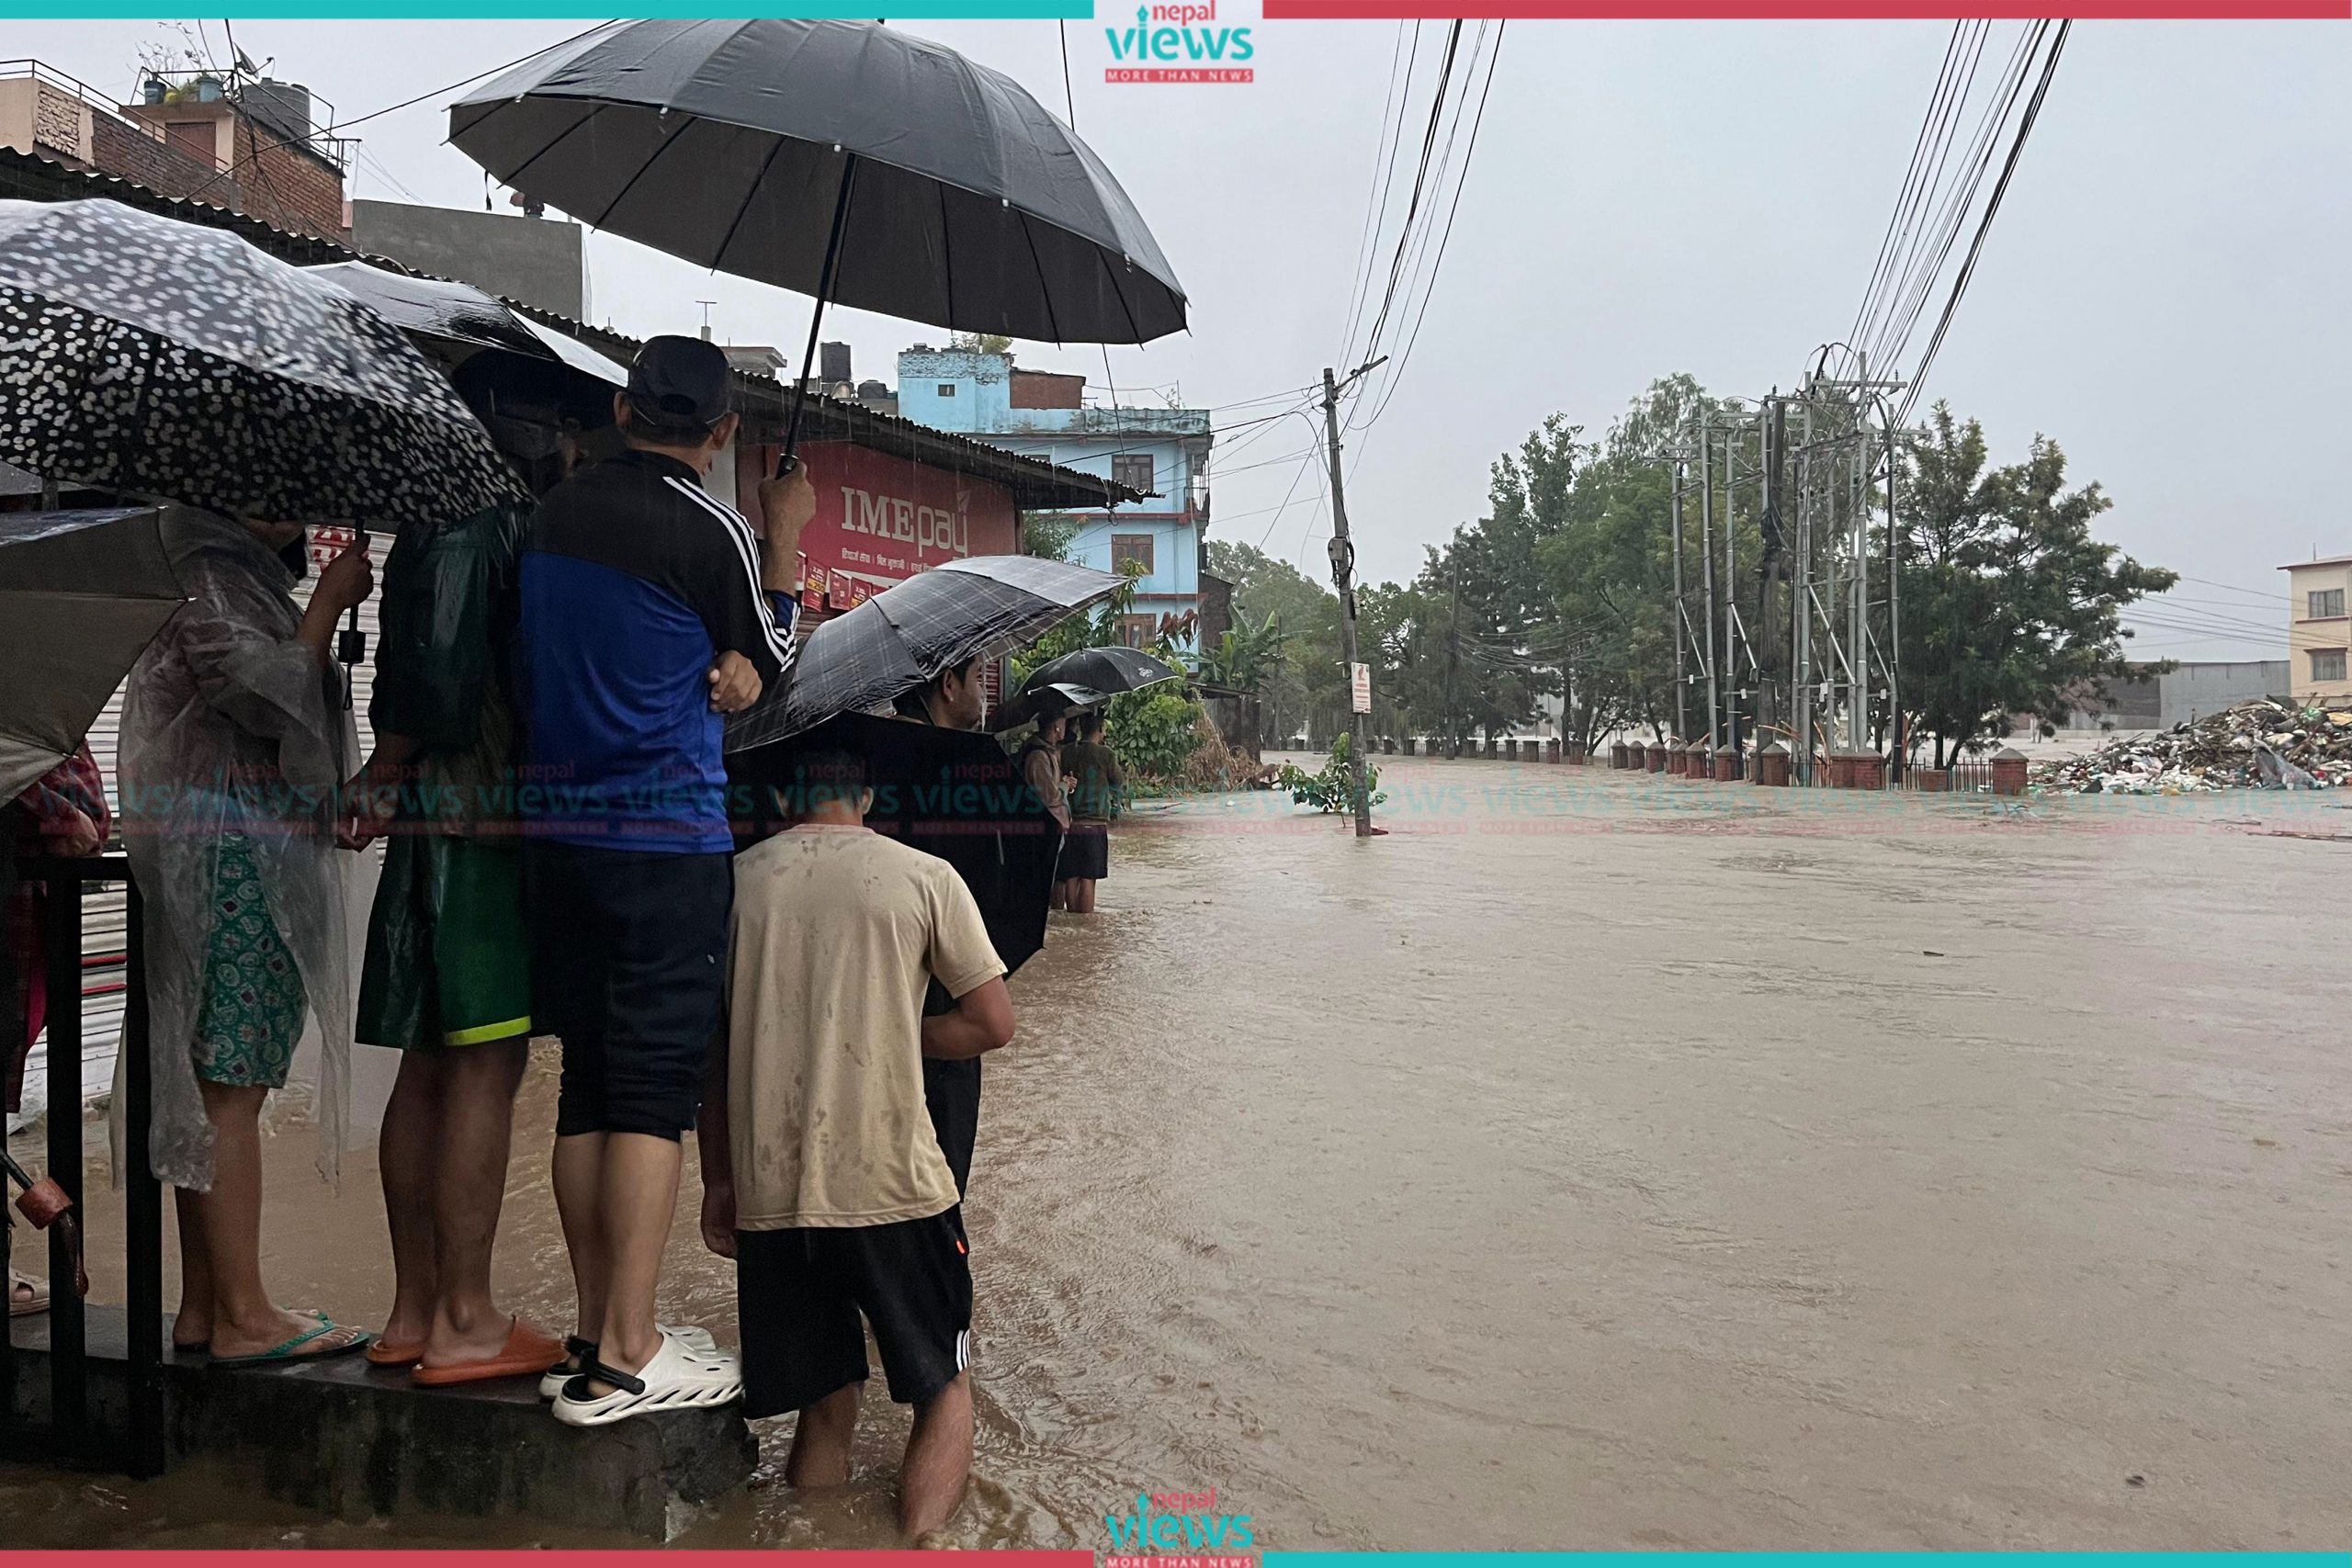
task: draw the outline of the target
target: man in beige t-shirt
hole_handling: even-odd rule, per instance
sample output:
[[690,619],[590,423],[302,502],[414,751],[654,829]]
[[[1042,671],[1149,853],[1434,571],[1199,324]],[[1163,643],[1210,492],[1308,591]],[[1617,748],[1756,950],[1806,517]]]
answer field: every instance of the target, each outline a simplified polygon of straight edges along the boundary
[[[746,1416],[800,1414],[786,1479],[797,1487],[844,1483],[861,1386],[868,1375],[861,1315],[873,1325],[893,1401],[917,1407],[902,1474],[901,1525],[911,1540],[943,1526],[960,1499],[968,1472],[973,1430],[968,1380],[971,1281],[956,1187],[925,1108],[922,1059],[975,1057],[1009,1042],[1013,1025],[1003,970],[969,891],[947,863],[868,830],[862,820],[872,798],[860,757],[830,749],[808,752],[785,807],[795,826],[737,856],[730,948],[729,1052],[701,1116],[705,1242],[737,1261]],[[957,1003],[953,1011],[924,1019],[922,998],[934,976]]]

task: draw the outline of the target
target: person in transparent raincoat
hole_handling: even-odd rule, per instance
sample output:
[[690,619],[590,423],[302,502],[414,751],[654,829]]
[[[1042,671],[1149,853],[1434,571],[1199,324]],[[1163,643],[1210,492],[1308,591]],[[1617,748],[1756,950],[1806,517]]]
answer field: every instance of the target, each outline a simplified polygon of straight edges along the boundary
[[184,1288],[173,1337],[177,1349],[209,1349],[217,1364],[302,1359],[360,1348],[368,1337],[318,1314],[281,1309],[261,1281],[259,1116],[267,1094],[284,1086],[306,1014],[315,1018],[322,1048],[316,1102],[322,1174],[334,1178],[348,1122],[350,1021],[345,905],[334,841],[338,785],[351,770],[349,723],[332,649],[337,618],[372,592],[372,572],[363,542],[325,567],[306,609],[290,593],[303,561],[304,526],[171,508],[162,536],[187,601],[141,657],[129,678],[119,770],[123,837],[144,902],[153,1089],[151,1153],[156,1176],[176,1188]]

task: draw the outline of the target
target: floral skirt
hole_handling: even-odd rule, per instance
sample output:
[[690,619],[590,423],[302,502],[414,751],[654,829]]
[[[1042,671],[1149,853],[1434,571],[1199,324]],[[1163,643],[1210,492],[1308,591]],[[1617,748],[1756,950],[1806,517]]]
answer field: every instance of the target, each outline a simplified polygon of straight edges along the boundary
[[212,904],[213,926],[202,958],[194,1054],[198,1077],[228,1087],[282,1089],[286,1084],[307,1009],[302,978],[269,913],[251,841],[240,834],[221,837],[216,860]]

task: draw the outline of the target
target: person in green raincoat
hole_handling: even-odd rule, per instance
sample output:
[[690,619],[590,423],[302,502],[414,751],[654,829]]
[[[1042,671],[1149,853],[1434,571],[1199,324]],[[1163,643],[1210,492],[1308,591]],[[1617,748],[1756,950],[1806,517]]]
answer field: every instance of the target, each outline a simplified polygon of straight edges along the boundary
[[[386,562],[376,681],[369,707],[376,750],[351,793],[344,841],[358,848],[380,834],[389,839],[368,928],[355,1036],[405,1053],[380,1130],[379,1164],[395,1265],[394,1302],[368,1359],[431,1385],[544,1371],[563,1355],[559,1339],[496,1306],[491,1287],[491,1256],[505,1185],[514,1099],[526,1062],[533,1019],[515,779],[521,750],[509,670],[528,508],[503,505],[433,530],[403,531]],[[558,481],[576,457],[575,426],[552,407],[507,400],[460,375],[458,385],[528,486],[537,492]]]

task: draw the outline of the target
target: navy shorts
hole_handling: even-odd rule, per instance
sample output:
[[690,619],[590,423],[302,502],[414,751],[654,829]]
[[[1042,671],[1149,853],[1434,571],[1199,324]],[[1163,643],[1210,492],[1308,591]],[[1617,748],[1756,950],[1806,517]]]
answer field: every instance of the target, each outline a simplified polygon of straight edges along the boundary
[[969,1365],[972,1285],[959,1207],[925,1218],[863,1227],[820,1227],[737,1232],[738,1293],[745,1416],[756,1418],[801,1410],[870,1375],[861,1316],[872,1325],[893,1402],[925,1406]]
[[539,1029],[560,1036],[563,1053],[556,1135],[628,1132],[676,1140],[695,1120],[713,1049],[723,1026],[727,948],[732,893],[732,863],[729,855],[609,850],[534,840],[526,847],[526,885],[533,944],[534,1014]]

